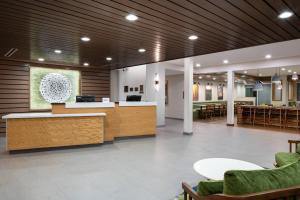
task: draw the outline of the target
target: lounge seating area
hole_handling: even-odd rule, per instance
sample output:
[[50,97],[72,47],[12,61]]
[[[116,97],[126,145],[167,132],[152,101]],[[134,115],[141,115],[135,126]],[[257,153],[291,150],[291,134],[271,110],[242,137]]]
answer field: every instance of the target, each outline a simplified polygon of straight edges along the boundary
[[[193,188],[188,184],[184,182],[181,184],[184,191],[183,196],[183,200],[209,200],[213,199],[218,200],[255,200],[288,199],[300,199],[300,141],[292,140],[288,140],[290,152],[280,152],[275,155],[276,164],[274,169],[248,170],[230,170],[225,172],[224,176],[224,180],[208,180],[200,181],[197,187]],[[291,152],[294,148],[295,152]]]

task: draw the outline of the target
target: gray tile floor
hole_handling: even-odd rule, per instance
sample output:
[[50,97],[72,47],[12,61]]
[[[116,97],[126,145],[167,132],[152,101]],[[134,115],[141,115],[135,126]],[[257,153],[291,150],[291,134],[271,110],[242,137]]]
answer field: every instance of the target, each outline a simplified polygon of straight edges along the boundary
[[226,127],[223,121],[209,122],[194,122],[194,133],[191,137],[182,134],[183,121],[175,120],[167,120],[167,127],[159,128],[157,138],[146,138],[121,140],[114,143],[95,147],[49,151],[10,155],[5,152],[5,138],[0,138],[0,200],[102,200],[106,199],[117,200],[171,200],[181,191],[180,184],[183,180],[195,185],[202,177],[194,172],[192,168],[193,163],[200,159],[211,157],[225,157],[246,160],[267,167],[272,167],[275,152],[288,150],[287,139],[300,139],[300,135],[277,131],[252,129],[237,127]]

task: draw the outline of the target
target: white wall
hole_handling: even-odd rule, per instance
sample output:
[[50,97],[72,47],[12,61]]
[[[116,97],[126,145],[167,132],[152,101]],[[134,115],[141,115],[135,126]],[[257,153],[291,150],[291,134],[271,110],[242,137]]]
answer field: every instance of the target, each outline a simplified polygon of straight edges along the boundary
[[111,102],[115,102],[119,101],[119,70],[111,70],[110,73],[110,100]]
[[[145,91],[146,69],[146,65],[141,65],[139,66],[131,67],[120,70],[118,70],[119,72],[119,93],[118,100],[121,101],[125,101],[128,94],[129,95],[142,95],[142,100],[145,100]],[[141,91],[134,91],[130,92],[130,89],[128,93],[124,93],[124,86],[128,86],[130,88],[128,89],[133,88],[133,91],[135,87],[140,87],[140,85],[143,85],[144,87],[144,93],[142,94],[138,93]]]
[[[148,101],[153,101],[157,103],[156,109],[157,117],[157,126],[164,126],[165,124],[165,69],[162,64],[157,63],[153,63],[155,64],[150,64],[146,66],[146,88],[145,100]],[[155,87],[155,78],[157,74],[158,76],[159,86],[158,91]]]
[[[197,101],[205,101],[205,92],[207,83],[213,83],[212,88],[212,100],[210,101],[218,101],[217,86],[220,84],[224,84],[223,89],[223,100],[219,100],[222,101],[228,100],[227,99],[227,84],[222,82],[212,81],[198,81],[200,82],[199,89],[199,100]],[[245,97],[245,85],[241,83],[235,83],[234,90],[234,98],[241,98]]]
[[172,118],[183,119],[184,117],[184,101],[183,97],[184,85],[184,77],[181,73],[181,75],[174,75],[166,76],[166,80],[168,81],[168,103],[166,106],[166,117]]

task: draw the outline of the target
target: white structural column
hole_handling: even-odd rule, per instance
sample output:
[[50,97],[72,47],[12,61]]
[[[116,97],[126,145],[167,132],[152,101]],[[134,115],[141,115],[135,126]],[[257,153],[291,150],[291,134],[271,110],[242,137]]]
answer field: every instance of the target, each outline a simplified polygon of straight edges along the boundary
[[146,77],[145,96],[145,100],[148,101],[153,101],[157,103],[157,108],[156,113],[157,111],[157,126],[164,126],[165,124],[165,68],[161,65],[163,64],[156,63],[152,64],[146,65]]
[[192,134],[193,132],[193,95],[192,91],[193,83],[193,62],[192,58],[184,58],[184,126],[183,133],[186,134]]
[[233,71],[227,71],[227,125],[230,126],[234,126],[234,76],[235,76]]

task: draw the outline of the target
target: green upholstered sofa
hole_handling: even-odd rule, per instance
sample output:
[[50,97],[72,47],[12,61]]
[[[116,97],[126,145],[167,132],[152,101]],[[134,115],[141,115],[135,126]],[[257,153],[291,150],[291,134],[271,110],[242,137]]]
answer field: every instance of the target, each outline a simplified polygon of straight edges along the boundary
[[[280,167],[297,161],[300,157],[300,141],[292,140],[290,140],[288,141],[289,145],[289,152],[282,152],[276,153],[275,158],[276,163],[275,165],[276,167]],[[293,146],[295,147],[293,152]]]
[[186,183],[181,183],[184,190],[183,196],[184,200],[224,200],[260,200],[283,199],[300,199],[300,162],[299,160],[295,162],[275,169],[253,170],[252,171],[236,170],[227,171],[224,176],[224,181],[209,181],[211,180],[201,181],[198,185],[197,190],[195,190]]

